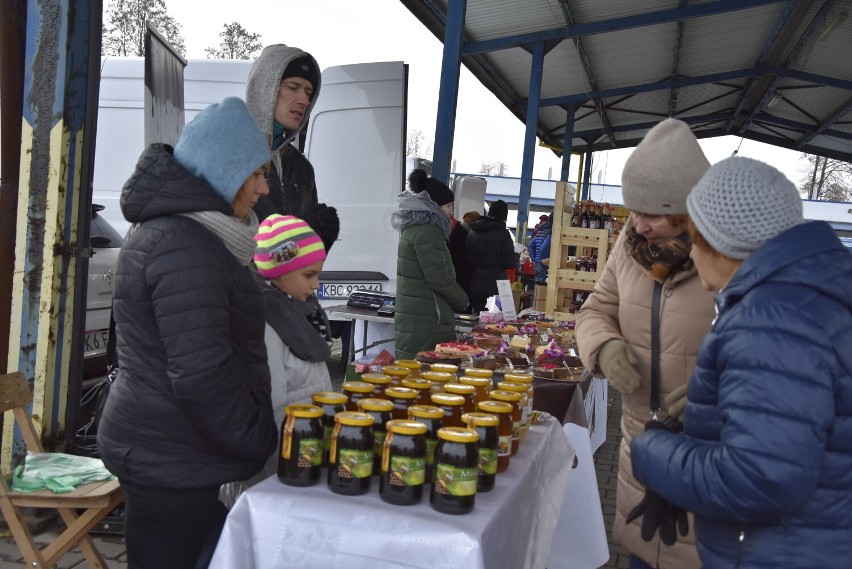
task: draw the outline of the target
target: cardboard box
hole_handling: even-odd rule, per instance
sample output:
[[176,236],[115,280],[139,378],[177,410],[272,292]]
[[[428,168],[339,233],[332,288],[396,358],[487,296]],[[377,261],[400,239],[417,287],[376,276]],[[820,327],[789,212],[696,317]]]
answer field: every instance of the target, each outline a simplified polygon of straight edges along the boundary
[[535,285],[535,293],[533,305],[534,310],[544,312],[545,310],[546,299],[547,291],[547,285]]

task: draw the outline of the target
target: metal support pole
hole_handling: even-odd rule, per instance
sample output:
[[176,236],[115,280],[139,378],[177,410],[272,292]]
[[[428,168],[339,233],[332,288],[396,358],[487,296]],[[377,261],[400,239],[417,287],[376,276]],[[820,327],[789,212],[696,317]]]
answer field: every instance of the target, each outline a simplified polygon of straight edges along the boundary
[[458,94],[462,46],[463,48],[466,4],[466,0],[455,0],[448,2],[447,11],[442,64],[435,134],[435,144],[432,161],[432,177],[445,183],[449,183],[449,171],[452,154]]
[[535,156],[536,139],[541,83],[543,74],[544,42],[539,42],[533,45],[532,54],[532,61],[529,85],[529,97],[527,103],[523,159],[519,193],[517,221],[516,228],[516,241],[520,243],[524,242],[526,235],[526,229],[529,216],[529,209],[532,181],[532,175]]
[[567,182],[569,181],[569,174],[575,117],[575,103],[570,103],[566,105],[566,120],[564,137],[563,142],[563,152],[561,168],[561,175],[560,180]]
[[587,148],[590,148],[585,154],[585,159],[583,181],[583,186],[581,198],[583,200],[588,200],[590,195],[590,182],[591,176],[592,156],[593,152],[591,149],[592,143],[587,140]]

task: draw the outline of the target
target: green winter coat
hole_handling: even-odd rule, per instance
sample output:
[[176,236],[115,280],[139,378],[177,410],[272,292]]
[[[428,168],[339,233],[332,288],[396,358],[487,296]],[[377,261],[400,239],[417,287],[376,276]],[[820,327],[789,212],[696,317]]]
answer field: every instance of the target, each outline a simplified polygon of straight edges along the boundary
[[468,304],[467,296],[455,279],[455,273],[446,240],[450,227],[449,218],[429,197],[425,191],[417,194],[407,191],[399,195],[399,206],[392,216],[392,225],[401,232],[398,248],[397,283],[395,310],[395,343],[397,359],[412,359],[418,351],[432,350],[437,343],[455,340],[454,312],[463,310]]

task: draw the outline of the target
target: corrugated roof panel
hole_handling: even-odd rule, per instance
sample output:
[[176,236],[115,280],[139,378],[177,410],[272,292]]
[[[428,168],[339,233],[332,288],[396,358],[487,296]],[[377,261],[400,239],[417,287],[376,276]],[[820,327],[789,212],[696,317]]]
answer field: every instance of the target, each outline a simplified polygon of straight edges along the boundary
[[577,21],[584,23],[599,21],[674,8],[679,6],[678,0],[645,0],[639,1],[609,0],[571,0],[570,5]]
[[680,88],[677,92],[677,100],[676,117],[701,115],[719,112],[729,108],[736,100],[740,92],[732,81],[731,85],[725,84],[704,84]]
[[665,78],[670,75],[671,63],[671,52],[676,30],[675,24],[667,23],[643,28],[638,28],[606,33],[584,38],[583,42],[588,53],[600,88],[603,89],[640,84]]

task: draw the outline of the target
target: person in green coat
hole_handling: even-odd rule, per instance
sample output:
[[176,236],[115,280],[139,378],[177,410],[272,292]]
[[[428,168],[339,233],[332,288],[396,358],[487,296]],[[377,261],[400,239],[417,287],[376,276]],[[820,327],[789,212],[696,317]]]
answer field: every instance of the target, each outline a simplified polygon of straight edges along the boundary
[[454,198],[452,191],[443,183],[428,176],[424,170],[418,168],[409,175],[409,189],[399,194],[397,210],[391,215],[391,225],[400,232],[397,267],[397,286],[395,308],[395,346],[397,359],[412,359],[419,351],[433,350],[437,343],[455,341],[454,312],[462,312],[469,305],[466,292],[458,285],[447,241],[451,228],[451,217]]

